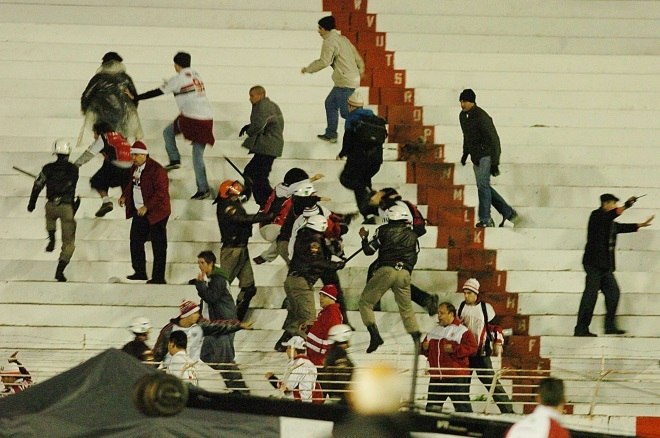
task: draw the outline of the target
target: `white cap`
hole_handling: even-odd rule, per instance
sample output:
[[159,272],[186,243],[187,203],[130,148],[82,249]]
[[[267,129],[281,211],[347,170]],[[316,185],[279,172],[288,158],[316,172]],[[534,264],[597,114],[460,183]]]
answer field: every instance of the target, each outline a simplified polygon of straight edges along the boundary
[[464,284],[462,290],[466,289],[471,291],[475,293],[475,294],[479,294],[479,292],[480,284],[478,280],[474,278],[470,278]]
[[364,102],[360,92],[356,89],[348,99],[348,104],[355,107],[360,107],[364,106]]
[[305,341],[302,337],[298,336],[294,336],[287,341],[282,343],[283,346],[290,346],[297,350],[302,350],[306,349],[305,345]]

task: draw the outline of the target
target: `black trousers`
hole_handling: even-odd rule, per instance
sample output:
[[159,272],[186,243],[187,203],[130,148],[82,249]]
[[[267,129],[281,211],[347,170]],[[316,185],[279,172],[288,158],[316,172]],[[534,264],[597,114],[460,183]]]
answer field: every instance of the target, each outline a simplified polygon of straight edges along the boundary
[[469,395],[470,387],[470,377],[446,377],[444,378],[432,377],[429,382],[426,410],[440,412],[444,403],[447,398],[451,398],[456,412],[472,412]]
[[166,229],[168,218],[154,224],[150,224],[144,215],[143,217],[135,215],[132,219],[130,234],[130,243],[131,261],[135,274],[146,274],[146,265],[145,244],[149,239],[152,243],[153,259],[152,279],[158,281],[165,281],[165,273],[167,253],[167,234]]
[[246,166],[244,170],[246,196],[253,192],[255,202],[260,206],[264,204],[272,192],[272,188],[269,181],[269,177],[275,157],[267,155],[255,153],[250,161]]
[[584,267],[586,274],[585,288],[582,296],[578,313],[578,317],[577,324],[575,328],[575,334],[582,334],[589,331],[589,326],[592,320],[593,314],[597,300],[599,290],[601,290],[605,298],[606,314],[604,328],[608,330],[617,328],[616,323],[616,315],[620,294],[620,289],[612,271],[602,269],[585,264]]
[[469,358],[470,368],[474,368],[478,378],[486,387],[487,390],[490,391],[491,385],[495,385],[493,397],[501,413],[513,413],[511,401],[506,392],[499,382],[500,381],[494,381],[494,373],[491,358],[487,356],[474,356]]

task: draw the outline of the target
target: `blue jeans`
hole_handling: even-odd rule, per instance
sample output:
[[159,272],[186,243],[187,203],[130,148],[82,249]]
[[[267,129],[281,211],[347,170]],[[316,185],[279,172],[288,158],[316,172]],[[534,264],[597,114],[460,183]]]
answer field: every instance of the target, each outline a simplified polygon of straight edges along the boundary
[[[203,157],[205,149],[205,145],[200,143],[192,142],[192,159],[196,182],[198,192],[205,192],[209,191],[209,185],[208,185],[205,165]],[[180,154],[177,147],[174,131],[174,124],[170,123],[163,131],[163,136],[168,157],[170,162],[176,161],[180,163]]]
[[338,113],[345,119],[348,113],[348,105],[347,101],[355,89],[351,88],[333,87],[325,100],[325,106],[327,122],[325,133],[326,137],[335,138],[338,136],[337,131],[339,118]]
[[491,160],[490,156],[480,158],[479,165],[473,164],[479,200],[479,204],[478,213],[479,221],[485,223],[491,220],[490,208],[491,204],[505,219],[509,219],[513,215],[513,210],[499,193],[491,187],[490,182],[491,173],[490,175]]

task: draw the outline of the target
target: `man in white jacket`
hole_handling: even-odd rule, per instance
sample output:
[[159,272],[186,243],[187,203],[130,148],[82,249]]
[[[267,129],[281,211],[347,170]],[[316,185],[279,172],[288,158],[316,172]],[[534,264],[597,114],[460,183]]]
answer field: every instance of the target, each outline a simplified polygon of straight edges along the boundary
[[182,380],[196,385],[198,384],[197,367],[198,360],[192,360],[187,353],[187,336],[185,332],[177,330],[171,332],[168,342],[168,351],[169,355],[161,364],[158,368]]
[[477,353],[469,358],[470,368],[475,370],[477,376],[489,392],[494,384],[493,397],[501,413],[514,413],[510,399],[502,386],[494,376],[491,355],[496,357],[501,355],[503,339],[501,332],[494,333],[488,330],[488,325],[495,317],[495,312],[491,304],[485,302],[480,296],[480,282],[475,278],[470,278],[463,284],[463,292],[465,300],[458,306],[458,316],[462,323],[466,325],[474,335],[477,342],[478,349]]
[[326,16],[318,21],[318,33],[323,39],[321,54],[319,58],[301,69],[301,73],[315,73],[329,66],[333,68],[332,78],[334,86],[325,101],[327,125],[324,133],[316,136],[320,139],[332,143],[337,143],[338,111],[342,118],[346,118],[348,111],[348,99],[356,88],[360,86],[360,81],[365,69],[364,61],[349,39],[337,33],[335,20],[334,16]]
[[563,380],[550,377],[542,380],[537,390],[537,400],[539,404],[535,409],[534,412],[512,426],[505,438],[570,438],[570,432],[562,426],[560,422],[565,402],[564,387]]

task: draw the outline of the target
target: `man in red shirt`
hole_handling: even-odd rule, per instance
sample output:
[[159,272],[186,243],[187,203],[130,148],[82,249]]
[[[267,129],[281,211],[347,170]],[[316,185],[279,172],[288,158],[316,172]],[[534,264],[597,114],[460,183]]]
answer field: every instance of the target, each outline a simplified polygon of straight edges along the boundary
[[443,302],[438,306],[438,318],[439,324],[428,333],[421,345],[421,352],[427,357],[430,367],[429,372],[431,376],[429,384],[426,411],[441,412],[445,400],[450,396],[456,412],[472,412],[469,395],[471,371],[469,367],[469,357],[477,354],[477,345],[473,333],[456,317],[456,309],[451,303]]
[[124,188],[123,193],[119,201],[120,206],[125,206],[127,219],[131,218],[130,242],[131,262],[135,273],[126,277],[130,280],[147,280],[146,267],[145,246],[146,240],[151,239],[153,255],[153,263],[152,278],[146,282],[152,284],[165,284],[165,274],[167,250],[167,238],[166,227],[171,211],[171,207],[169,191],[169,181],[166,170],[157,162],[149,158],[146,145],[140,141],[136,141],[130,150],[133,163],[131,170],[132,178]]
[[321,309],[315,322],[310,328],[306,338],[306,344],[308,356],[314,365],[319,366],[323,365],[326,354],[333,342],[328,339],[328,333],[331,327],[344,323],[339,304],[337,302],[338,290],[334,284],[328,284],[323,286],[319,293],[319,298]]

